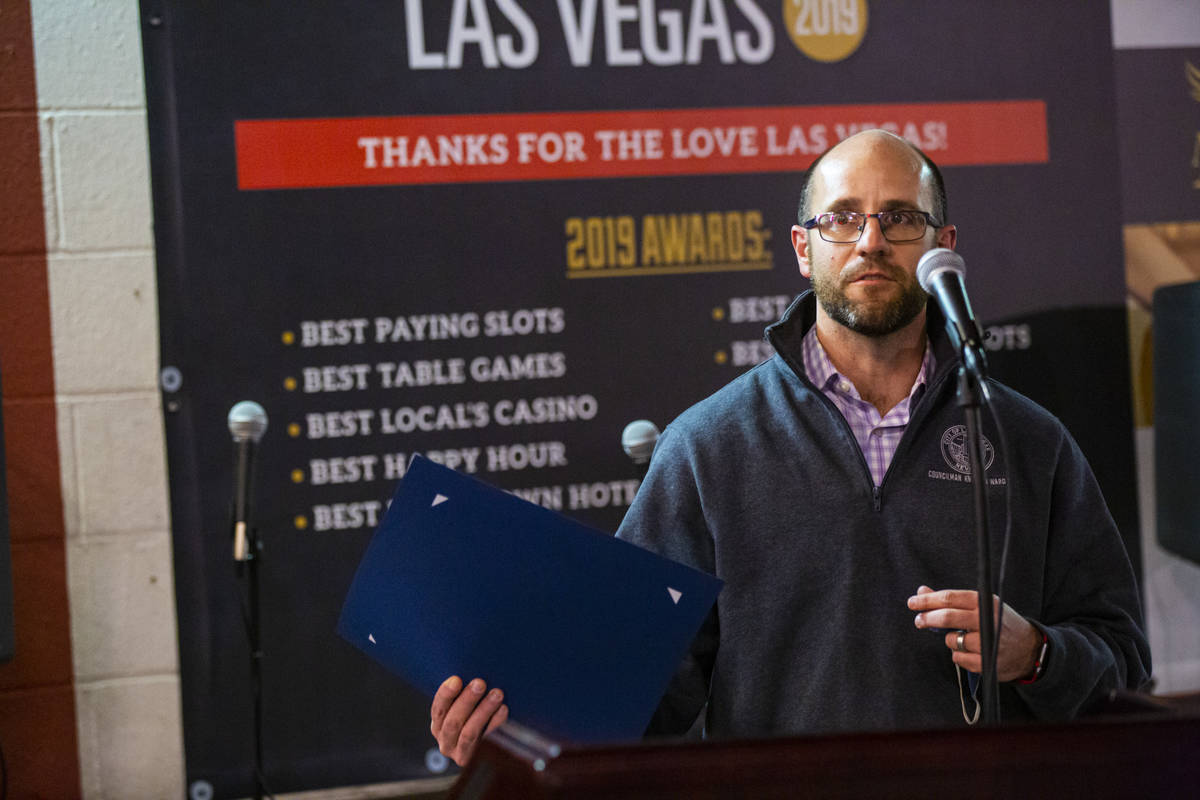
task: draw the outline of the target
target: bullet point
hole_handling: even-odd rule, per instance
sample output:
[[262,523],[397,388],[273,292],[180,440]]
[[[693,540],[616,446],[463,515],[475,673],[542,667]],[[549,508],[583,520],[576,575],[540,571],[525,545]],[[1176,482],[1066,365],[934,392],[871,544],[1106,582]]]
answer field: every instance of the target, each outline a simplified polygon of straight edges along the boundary
[[284,381],[284,386],[287,391],[294,391],[297,386],[297,382],[295,378],[291,377],[287,377]]
[[301,432],[301,428],[299,424],[295,423],[290,423],[287,429],[289,436],[294,438],[300,436]]
[[715,307],[712,311],[712,319],[718,322],[724,320],[725,316],[725,310],[721,307]]
[[295,336],[294,332],[290,331],[284,331],[281,336],[282,341],[284,345],[290,345],[294,344],[295,340]]
[[308,526],[308,522],[307,518],[303,515],[297,515],[294,519],[294,524],[296,529],[301,530],[305,530]]
[[720,350],[715,353],[714,357],[714,361],[718,364],[725,364],[728,360],[728,355],[724,350]]
[[294,469],[291,474],[291,478],[294,483],[299,483],[303,482],[304,478],[304,474],[302,470],[298,469]]

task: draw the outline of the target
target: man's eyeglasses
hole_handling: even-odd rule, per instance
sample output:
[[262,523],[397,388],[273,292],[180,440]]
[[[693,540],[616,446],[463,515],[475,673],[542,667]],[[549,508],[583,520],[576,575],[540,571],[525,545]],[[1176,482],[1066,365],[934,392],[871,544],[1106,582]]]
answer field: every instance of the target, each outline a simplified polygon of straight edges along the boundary
[[870,218],[875,217],[878,221],[883,235],[889,242],[900,243],[918,240],[923,237],[928,227],[938,228],[942,226],[930,213],[917,210],[893,210],[867,214],[849,211],[827,212],[801,223],[803,227],[810,230],[816,228],[822,240],[833,243],[852,243],[858,241]]

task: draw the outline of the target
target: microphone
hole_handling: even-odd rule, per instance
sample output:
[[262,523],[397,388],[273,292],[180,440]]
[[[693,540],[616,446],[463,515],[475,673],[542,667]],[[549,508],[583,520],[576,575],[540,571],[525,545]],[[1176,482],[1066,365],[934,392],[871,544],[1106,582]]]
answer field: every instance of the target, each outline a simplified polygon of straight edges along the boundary
[[947,321],[947,327],[957,347],[962,351],[965,367],[982,381],[986,378],[987,366],[982,344],[983,334],[969,303],[964,283],[965,263],[960,255],[948,248],[936,248],[924,253],[917,266],[917,278],[922,289],[935,298]]
[[252,401],[243,401],[234,405],[228,414],[227,422],[235,447],[234,513],[233,518],[234,532],[233,556],[235,561],[244,562],[253,557],[249,551],[247,532],[249,522],[252,490],[252,467],[255,448],[268,427],[267,414],[261,405]]
[[660,434],[658,427],[651,421],[642,419],[631,422],[624,428],[621,438],[622,447],[637,469],[639,477],[644,477],[648,469],[648,464]]

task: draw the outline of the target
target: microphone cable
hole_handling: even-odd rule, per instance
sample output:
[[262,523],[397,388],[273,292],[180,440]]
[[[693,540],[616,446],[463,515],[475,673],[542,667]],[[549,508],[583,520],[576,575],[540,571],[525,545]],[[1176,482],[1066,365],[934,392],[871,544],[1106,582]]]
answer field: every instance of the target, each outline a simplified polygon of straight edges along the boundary
[[1011,540],[1012,526],[1012,463],[1009,459],[1010,452],[1004,428],[993,404],[989,402],[988,408],[997,432],[998,443],[1006,464],[1005,501],[1005,524],[996,583],[997,605],[997,615],[996,634],[992,652],[989,657],[989,666],[994,676],[997,665],[1004,613],[1004,581]]

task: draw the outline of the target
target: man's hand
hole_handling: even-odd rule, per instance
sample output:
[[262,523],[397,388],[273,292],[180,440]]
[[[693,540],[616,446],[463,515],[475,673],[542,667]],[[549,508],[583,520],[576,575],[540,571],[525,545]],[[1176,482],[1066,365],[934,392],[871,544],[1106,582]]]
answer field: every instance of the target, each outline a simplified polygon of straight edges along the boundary
[[480,739],[486,734],[503,723],[508,718],[508,707],[503,704],[503,692],[495,687],[488,693],[484,680],[475,678],[464,688],[462,680],[457,676],[451,676],[444,681],[435,694],[431,707],[431,731],[438,743],[440,752],[453,760],[460,766],[465,766],[471,758]]
[[[927,586],[921,586],[907,602],[908,608],[919,612],[914,621],[917,628],[944,628],[953,630],[945,635],[945,644],[952,652],[953,661],[967,670],[978,673],[982,671],[981,640],[977,592],[970,590],[949,590],[935,591]],[[1029,677],[1033,673],[1037,656],[1042,646],[1042,635],[1039,630],[1005,603],[1001,630],[998,634],[997,678],[1001,683]],[[966,632],[962,639],[963,649],[958,648],[960,630]]]

